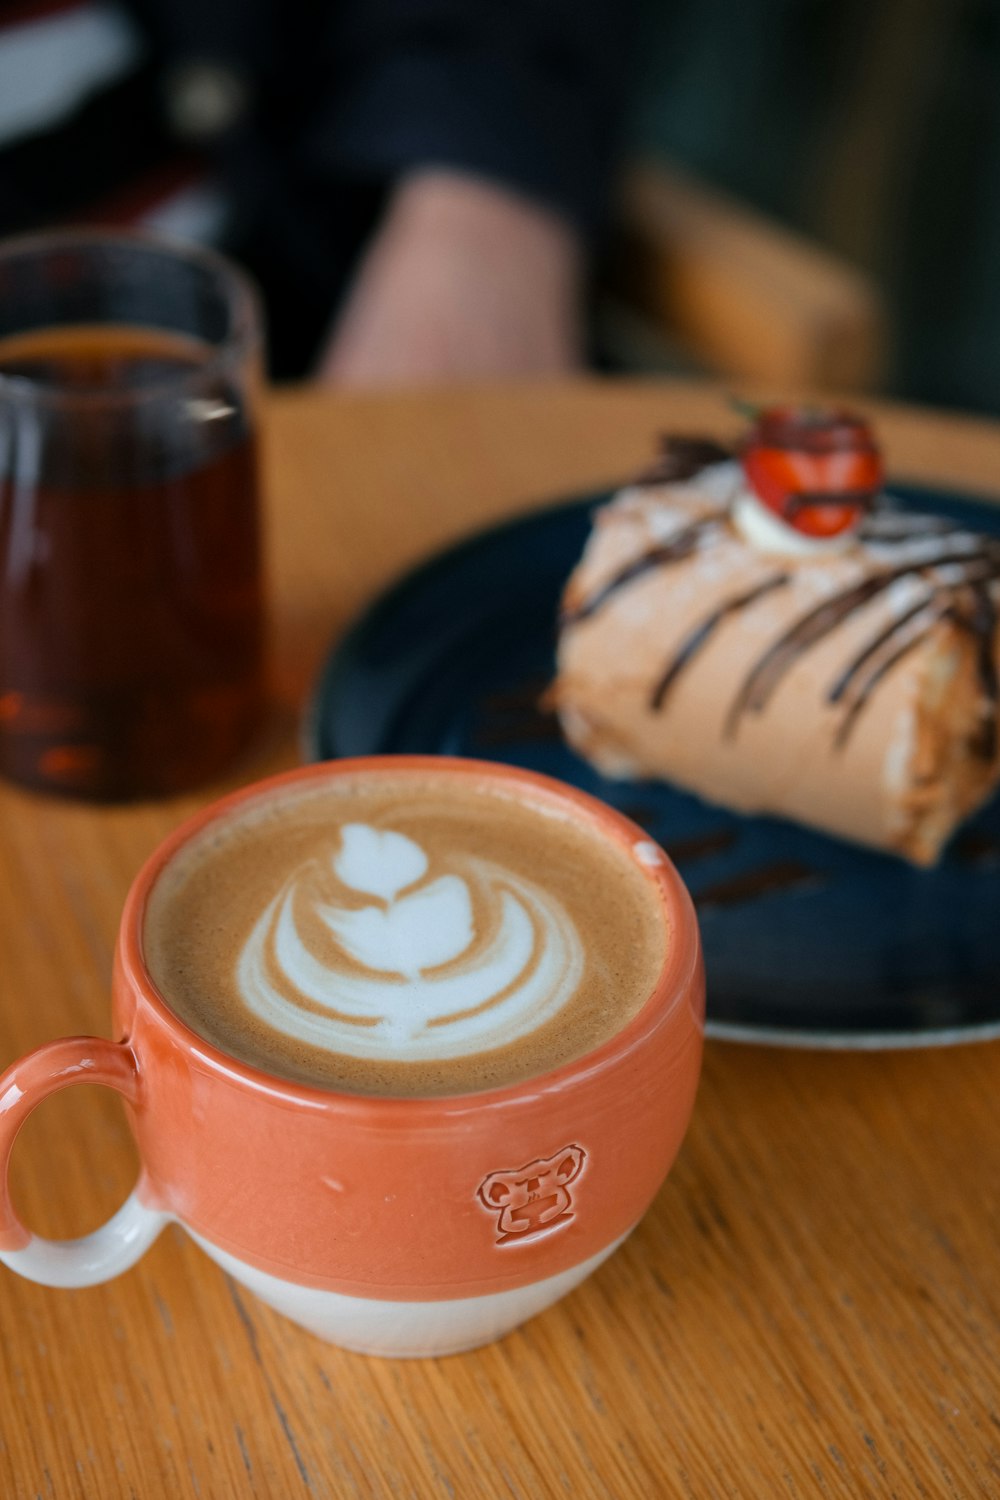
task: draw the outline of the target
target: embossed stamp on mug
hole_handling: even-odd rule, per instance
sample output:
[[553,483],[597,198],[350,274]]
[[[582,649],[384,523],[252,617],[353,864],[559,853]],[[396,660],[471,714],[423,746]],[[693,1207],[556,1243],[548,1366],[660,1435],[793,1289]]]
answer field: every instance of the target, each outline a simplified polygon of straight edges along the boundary
[[518,1169],[504,1169],[490,1173],[478,1187],[478,1200],[488,1211],[497,1213],[497,1244],[521,1243],[562,1227],[574,1217],[573,1200],[568,1187],[581,1175],[588,1153],[581,1147],[572,1143],[548,1158],[535,1160]]

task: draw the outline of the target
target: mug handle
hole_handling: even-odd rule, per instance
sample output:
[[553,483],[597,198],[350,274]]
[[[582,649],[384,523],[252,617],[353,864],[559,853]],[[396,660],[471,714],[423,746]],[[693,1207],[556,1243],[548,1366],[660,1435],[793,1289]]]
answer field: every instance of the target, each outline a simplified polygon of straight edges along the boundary
[[120,1209],[100,1229],[80,1238],[56,1242],[32,1233],[21,1223],[11,1201],[8,1182],[8,1166],[15,1138],[31,1111],[48,1096],[76,1083],[97,1083],[113,1088],[134,1106],[139,1101],[140,1083],[137,1059],[128,1044],[85,1036],[61,1039],[41,1046],[10,1067],[0,1078],[0,1262],[32,1281],[51,1287],[80,1288],[104,1282],[131,1267],[151,1245],[171,1216],[144,1205],[135,1189]]

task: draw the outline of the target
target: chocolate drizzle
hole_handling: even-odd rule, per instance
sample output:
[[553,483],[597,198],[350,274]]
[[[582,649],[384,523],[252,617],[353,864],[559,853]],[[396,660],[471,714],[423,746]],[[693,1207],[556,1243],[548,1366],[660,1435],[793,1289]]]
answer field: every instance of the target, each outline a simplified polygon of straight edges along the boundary
[[966,829],[956,839],[952,847],[955,858],[962,864],[977,866],[988,869],[1000,866],[1000,839],[993,833],[986,829]]
[[649,705],[653,712],[660,711],[671,688],[678,677],[713,635],[716,629],[724,620],[789,582],[789,574],[777,574],[765,580],[752,589],[730,598],[720,605],[693,630],[681,645],[656,684],[650,696]]
[[790,522],[803,510],[812,508],[849,507],[858,510],[869,510],[876,504],[879,492],[868,489],[846,489],[827,491],[800,491],[789,497],[785,503],[783,511],[784,518]]
[[929,608],[932,596],[928,593],[895,619],[867,643],[848,665],[828,693],[828,700],[832,705],[840,702],[865,666],[899,631]]
[[762,865],[753,869],[713,883],[693,893],[694,901],[699,910],[711,907],[735,905],[779,891],[817,889],[826,883],[824,875],[797,860],[788,859]]
[[737,833],[733,827],[719,827],[705,832],[684,837],[667,839],[663,845],[670,858],[676,863],[689,862],[705,859],[727,851],[737,842]]
[[[725,733],[734,738],[744,712],[760,713],[797,659],[862,608],[903,578],[921,578],[947,565],[958,565],[962,573],[961,584],[930,581],[933,599],[947,598],[962,585],[987,582],[1000,577],[1000,546],[986,544],[976,550],[956,550],[945,542],[936,553],[883,569],[839,592],[806,613],[757,660],[741,687],[726,719]],[[848,711],[847,733],[876,685],[896,662],[923,638],[926,631],[895,652],[870,675],[861,694]],[[907,611],[876,639],[868,644],[847,670],[848,677],[881,646],[890,642],[912,617],[913,611]],[[991,687],[980,672],[989,706],[987,718],[996,725],[997,685],[994,674]],[[983,641],[983,611],[963,618],[962,624]],[[991,656],[995,628],[995,624],[979,651]],[[842,728],[835,741],[839,746],[847,741]]]
[[634,482],[640,486],[681,482],[694,478],[708,467],[731,460],[734,456],[731,450],[713,440],[701,436],[665,435],[660,438],[660,450],[655,463]]
[[548,741],[561,742],[562,736],[547,678],[525,680],[513,687],[491,693],[480,701],[481,710],[472,733],[472,743],[479,749],[521,741],[538,744]]
[[563,611],[560,616],[560,627],[564,628],[575,625],[593,616],[619,590],[651,570],[683,561],[698,549],[702,541],[728,515],[724,509],[711,513],[683,527],[667,541],[649,548],[618,571],[590,597],[573,609]]
[[896,664],[912,652],[926,637],[931,628],[929,624],[926,629],[906,640],[875,668],[851,703],[838,728],[834,741],[835,749],[841,749],[846,745],[858,718],[875,688],[889,673]]

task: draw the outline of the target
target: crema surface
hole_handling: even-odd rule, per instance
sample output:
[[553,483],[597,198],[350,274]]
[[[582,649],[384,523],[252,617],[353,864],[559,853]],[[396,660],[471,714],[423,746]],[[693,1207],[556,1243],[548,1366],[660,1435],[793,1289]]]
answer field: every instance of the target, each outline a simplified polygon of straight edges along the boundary
[[428,1095],[484,1089],[535,1076],[591,1050],[622,1028],[652,993],[666,951],[666,924],[654,885],[624,852],[581,820],[488,782],[427,774],[371,773],[266,797],[204,831],[171,862],[151,892],[144,928],[144,950],[151,975],[170,1006],[191,1028],[233,1057],[292,1080],[365,1094]]

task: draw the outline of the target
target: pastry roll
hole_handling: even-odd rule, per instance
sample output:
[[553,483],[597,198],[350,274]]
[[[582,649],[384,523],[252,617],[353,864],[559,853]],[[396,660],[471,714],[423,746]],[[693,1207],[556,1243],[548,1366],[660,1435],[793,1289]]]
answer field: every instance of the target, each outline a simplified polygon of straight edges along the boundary
[[929,866],[957,824],[988,797],[1000,776],[997,725],[1000,582],[1000,540],[959,528],[944,519],[898,510],[878,492],[878,462],[822,463],[791,479],[781,466],[796,442],[778,443],[751,483],[759,440],[734,458],[710,443],[669,442],[661,469],[599,510],[585,551],[564,592],[553,697],[565,735],[573,746],[608,777],[657,777],[739,811],[778,814]]

